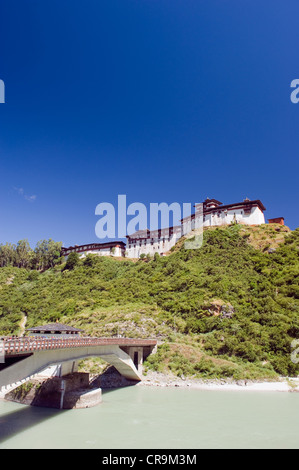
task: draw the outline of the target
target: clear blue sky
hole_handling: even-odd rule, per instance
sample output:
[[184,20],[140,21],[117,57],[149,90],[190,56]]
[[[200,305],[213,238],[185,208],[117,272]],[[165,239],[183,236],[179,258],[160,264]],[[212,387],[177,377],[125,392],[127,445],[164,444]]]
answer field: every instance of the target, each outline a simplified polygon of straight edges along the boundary
[[197,203],[208,197],[227,203],[238,202],[247,197],[261,200],[266,207],[265,218],[284,216],[287,225],[294,230],[298,225],[298,208],[299,104],[290,103],[291,81],[299,77],[298,29],[299,0],[208,0],[0,0],[0,77],[6,84],[6,104],[0,104],[0,242],[14,242],[27,237],[32,247],[39,239],[52,238],[67,245],[95,242],[96,205],[102,202],[116,203],[118,194],[126,194],[128,202],[186,202]]

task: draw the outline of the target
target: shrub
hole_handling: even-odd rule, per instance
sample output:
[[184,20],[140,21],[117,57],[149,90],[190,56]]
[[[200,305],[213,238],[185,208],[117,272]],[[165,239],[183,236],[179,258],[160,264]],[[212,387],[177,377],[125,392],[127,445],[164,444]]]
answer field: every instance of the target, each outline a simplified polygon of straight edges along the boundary
[[73,252],[71,253],[70,253],[67,259],[66,264],[64,268],[64,270],[73,270],[79,264],[80,260],[78,253],[74,252]]

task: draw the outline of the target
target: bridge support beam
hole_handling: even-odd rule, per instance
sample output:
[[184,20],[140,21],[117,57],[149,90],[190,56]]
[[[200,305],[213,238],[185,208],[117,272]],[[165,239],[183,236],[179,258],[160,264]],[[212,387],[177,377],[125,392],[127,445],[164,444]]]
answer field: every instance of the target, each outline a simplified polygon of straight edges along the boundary
[[39,377],[61,377],[78,372],[78,361],[76,360],[77,361],[72,361],[64,362],[60,364],[53,365],[48,367],[39,373]]

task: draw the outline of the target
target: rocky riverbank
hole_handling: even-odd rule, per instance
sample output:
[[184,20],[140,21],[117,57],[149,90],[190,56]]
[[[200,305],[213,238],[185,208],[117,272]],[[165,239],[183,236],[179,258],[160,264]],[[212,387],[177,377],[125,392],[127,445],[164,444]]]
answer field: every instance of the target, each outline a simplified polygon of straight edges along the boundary
[[93,377],[93,384],[103,389],[118,388],[133,385],[137,386],[168,387],[177,387],[190,388],[202,390],[255,391],[269,391],[292,392],[299,392],[299,378],[281,378],[275,381],[258,381],[242,380],[218,379],[196,379],[188,377],[179,377],[172,374],[166,374],[152,371],[148,371],[144,374],[141,382],[136,382],[128,380],[121,376],[115,368],[112,366],[107,368],[104,373]]
[[269,391],[292,392],[299,392],[299,378],[280,378],[279,380],[271,382],[242,380],[235,381],[227,379],[210,380],[196,379],[182,377],[150,371],[144,376],[142,381],[137,385],[142,386],[173,387],[186,387],[203,390],[223,390],[236,391]]

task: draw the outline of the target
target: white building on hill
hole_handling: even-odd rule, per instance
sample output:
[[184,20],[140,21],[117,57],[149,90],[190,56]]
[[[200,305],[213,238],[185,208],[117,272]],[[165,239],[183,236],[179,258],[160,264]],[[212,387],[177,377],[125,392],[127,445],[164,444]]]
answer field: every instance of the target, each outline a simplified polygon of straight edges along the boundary
[[[178,241],[183,236],[189,234],[194,228],[229,225],[235,223],[249,225],[259,225],[265,223],[264,212],[266,209],[260,200],[254,200],[252,201],[247,198],[241,202],[223,205],[219,200],[207,198],[203,203],[195,205],[195,213],[188,217],[183,218],[180,225],[151,231],[147,229],[143,230],[139,230],[131,235],[127,235],[127,245],[122,241],[116,241],[104,243],[97,243],[71,246],[66,248],[61,248],[61,255],[67,257],[70,253],[74,252],[78,253],[80,257],[84,257],[89,254],[94,254],[100,256],[110,256],[119,257],[138,258],[143,254],[152,256],[156,253],[163,255],[168,252]],[[281,217],[274,219],[270,219],[269,222],[284,224],[284,219]]]
[[264,212],[266,209],[260,200],[256,200],[252,201],[247,198],[242,202],[224,205],[219,200],[207,198],[203,203],[195,206],[196,212],[189,217],[187,217],[181,221],[184,234],[188,233],[195,228],[195,220],[199,212],[203,217],[202,221],[203,227],[228,225],[235,223],[249,225],[257,225],[264,224],[265,222]]
[[98,243],[88,244],[82,245],[78,245],[67,247],[63,247],[61,250],[61,256],[67,257],[70,253],[74,252],[78,253],[79,257],[82,258],[86,257],[89,254],[95,254],[99,256],[108,256],[123,257],[125,253],[125,243],[121,241],[114,241],[116,242]]
[[266,209],[260,200],[254,200],[252,201],[247,198],[241,202],[226,205],[215,199],[211,199],[207,198],[203,203],[195,206],[195,213],[181,220],[182,225],[153,231],[147,230],[140,230],[132,234],[127,236],[126,256],[130,258],[139,258],[141,254],[146,254],[154,255],[156,252],[162,255],[169,251],[177,242],[180,238],[196,228],[198,228],[198,224],[204,227],[229,225],[235,223],[249,225],[259,225],[265,223],[264,212]]

